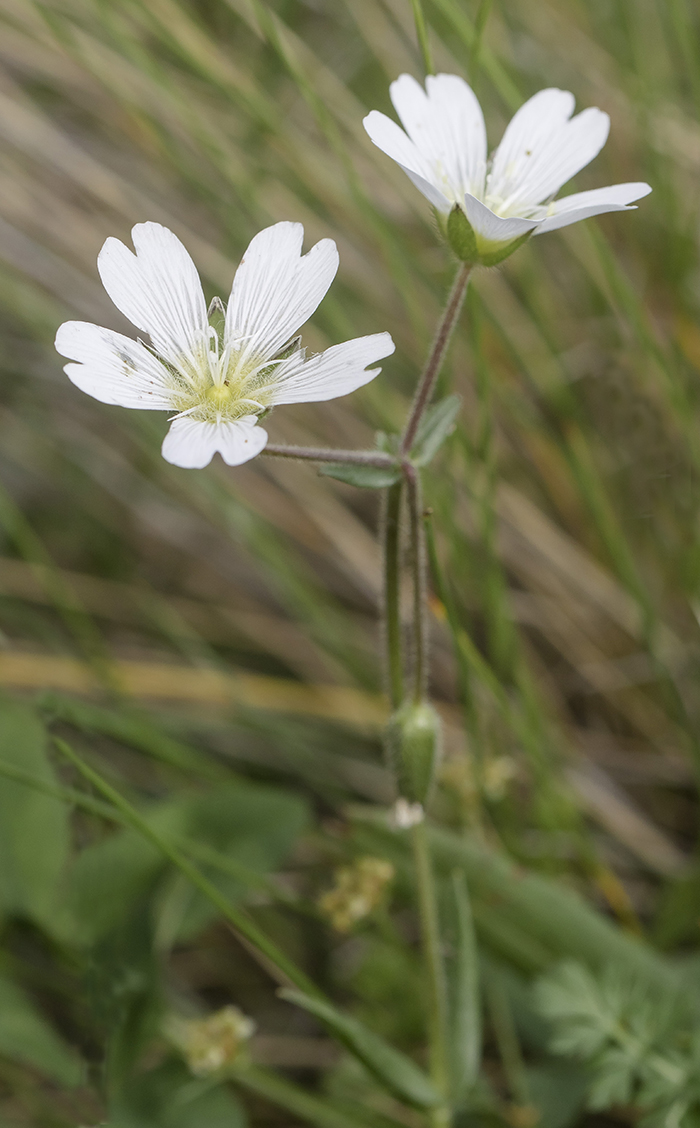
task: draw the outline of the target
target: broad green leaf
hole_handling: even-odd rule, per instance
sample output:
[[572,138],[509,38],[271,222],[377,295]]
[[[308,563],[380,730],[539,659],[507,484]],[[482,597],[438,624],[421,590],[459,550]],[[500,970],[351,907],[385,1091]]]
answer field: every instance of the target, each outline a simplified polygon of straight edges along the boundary
[[0,977],[0,1056],[31,1066],[53,1080],[65,1086],[79,1085],[83,1077],[83,1067],[76,1053],[62,1041],[24,993],[10,980]]
[[453,966],[450,1016],[451,1022],[451,1065],[453,1094],[457,1101],[474,1086],[478,1077],[481,1055],[481,1014],[478,953],[473,919],[466,880],[462,872],[456,872],[453,876],[453,891],[455,910],[456,933]]
[[549,1061],[526,1068],[527,1083],[533,1106],[538,1109],[540,1116],[537,1128],[568,1128],[578,1122],[585,1100],[589,1079],[588,1067],[583,1064]]
[[[185,833],[192,840],[215,849],[221,854],[261,874],[268,873],[280,867],[309,821],[308,807],[302,799],[271,786],[235,781],[179,802],[185,823]],[[174,875],[161,903],[160,910],[169,920],[162,919],[164,941],[167,933],[181,941],[195,937],[217,914],[216,908],[182,876]],[[250,887],[200,860],[200,867],[212,883],[231,901],[239,901]]]
[[[69,852],[68,808],[61,801],[19,782],[3,779],[0,789],[0,914],[24,915],[52,931],[56,905]],[[57,781],[46,751],[46,739],[42,724],[33,711],[22,703],[4,699],[0,703],[0,759],[31,773],[39,779],[55,785]]]
[[[149,890],[158,876],[165,871],[168,863],[160,851],[135,830],[125,829],[111,834],[103,840],[83,850],[76,859],[69,872],[65,900],[65,927],[76,943],[93,944],[118,926]],[[186,820],[180,806],[170,803],[154,805],[147,817],[154,827],[164,835],[182,834],[186,828]]]
[[365,465],[337,464],[323,465],[319,472],[323,476],[327,476],[360,488],[375,489],[381,489],[389,487],[399,481],[401,477],[401,469],[390,466],[385,468]]
[[150,1071],[133,1078],[119,1094],[110,1111],[109,1128],[245,1128],[247,1121],[245,1112],[237,1098],[224,1085],[218,1084],[213,1087],[209,1079],[196,1080],[181,1062],[170,1060]]
[[433,458],[446,438],[452,430],[461,406],[461,398],[457,395],[451,395],[432,405],[426,412],[422,420],[417,433],[411,460],[417,465],[422,467],[428,464]]
[[[279,866],[308,822],[308,809],[301,799],[273,787],[241,782],[230,782],[215,788],[153,805],[141,814],[158,833],[177,842],[185,837],[206,846],[252,870],[264,874]],[[65,909],[76,940],[90,944],[109,933],[171,867],[161,851],[134,829],[119,830],[104,840],[83,850],[70,870]],[[161,942],[193,937],[215,917],[217,909],[176,871],[163,885],[156,903]],[[231,901],[240,900],[250,886],[206,864],[201,867],[212,883]]]
[[317,1017],[377,1079],[391,1092],[400,1099],[418,1108],[431,1108],[441,1103],[441,1098],[427,1075],[409,1058],[395,1049],[357,1019],[343,1013],[328,1003],[293,990],[282,990],[281,996]]

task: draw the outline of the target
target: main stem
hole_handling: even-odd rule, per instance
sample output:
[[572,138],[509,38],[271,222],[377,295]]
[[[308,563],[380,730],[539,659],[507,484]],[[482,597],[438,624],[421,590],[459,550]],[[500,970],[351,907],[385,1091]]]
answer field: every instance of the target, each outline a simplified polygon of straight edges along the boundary
[[401,549],[400,520],[402,500],[402,481],[387,489],[384,517],[384,625],[388,691],[393,709],[397,709],[402,703],[404,690],[403,671],[403,652],[400,607],[400,555]]
[[428,998],[428,1024],[431,1076],[436,1088],[445,1098],[445,1104],[431,1111],[430,1117],[433,1128],[448,1128],[451,1118],[447,1100],[449,1089],[449,1061],[447,1039],[448,1011],[447,1004],[447,993],[440,937],[438,909],[432,863],[425,821],[421,821],[412,828],[412,842],[416,875],[424,959],[427,976]]
[[420,473],[415,466],[408,464],[404,471],[408,489],[409,513],[411,535],[413,584],[413,695],[415,703],[421,703],[426,693],[428,677],[427,614],[426,555]]
[[435,336],[432,347],[418,386],[401,441],[401,455],[409,454],[415,441],[417,431],[424,412],[430,401],[439,372],[465,297],[471,266],[467,264],[460,264],[449,298]]

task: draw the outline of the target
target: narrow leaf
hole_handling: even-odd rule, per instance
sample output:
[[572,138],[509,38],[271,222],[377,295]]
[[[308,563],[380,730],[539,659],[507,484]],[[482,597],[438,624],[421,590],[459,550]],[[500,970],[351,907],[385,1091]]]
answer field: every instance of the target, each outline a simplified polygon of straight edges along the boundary
[[452,430],[461,406],[461,398],[457,395],[451,395],[431,406],[425,414],[418,430],[411,460],[418,466],[425,466],[431,461],[448,435]]
[[466,880],[463,872],[456,870],[452,877],[456,927],[456,938],[453,974],[451,1015],[452,1083],[454,1096],[457,1101],[473,1087],[477,1080],[481,1056],[481,1019],[478,954],[472,912]]
[[441,1099],[427,1075],[409,1058],[392,1047],[382,1038],[355,1019],[341,1012],[325,1001],[291,990],[281,990],[280,996],[301,1007],[318,1018],[375,1077],[382,1084],[399,1099],[418,1108],[431,1108],[441,1103]]
[[401,469],[393,466],[381,467],[359,464],[327,464],[322,467],[319,472],[321,476],[327,476],[360,488],[375,489],[381,489],[389,487],[399,481],[401,477]]

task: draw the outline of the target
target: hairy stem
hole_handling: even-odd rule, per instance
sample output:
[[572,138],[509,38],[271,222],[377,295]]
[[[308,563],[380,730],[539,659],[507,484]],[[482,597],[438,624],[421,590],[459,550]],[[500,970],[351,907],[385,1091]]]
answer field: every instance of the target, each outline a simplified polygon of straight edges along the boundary
[[431,348],[426,365],[422,373],[401,441],[401,453],[406,456],[413,446],[422,416],[430,401],[439,372],[465,297],[471,266],[467,264],[460,264],[457,274]]
[[400,518],[402,501],[403,483],[399,482],[386,491],[384,518],[384,621],[387,679],[387,686],[393,710],[399,707],[403,699],[403,656],[400,608],[400,562],[401,540]]
[[403,469],[407,485],[411,538],[411,557],[413,580],[413,696],[416,703],[422,701],[426,692],[428,677],[427,610],[427,588],[425,532],[423,518],[422,493],[420,474],[416,467],[409,464]]
[[389,455],[379,451],[346,450],[329,448],[316,448],[290,445],[268,444],[261,453],[268,456],[331,463],[343,463],[370,466],[380,468],[387,468],[395,465],[395,459]]
[[[440,935],[437,900],[433,869],[425,822],[421,821],[414,826],[411,831],[416,877],[423,948],[429,1000],[428,1027],[431,1077],[438,1091],[446,1096],[449,1091],[449,1062],[447,1038],[447,992]],[[446,1104],[435,1109],[430,1113],[432,1128],[447,1128],[450,1122],[450,1113]]]

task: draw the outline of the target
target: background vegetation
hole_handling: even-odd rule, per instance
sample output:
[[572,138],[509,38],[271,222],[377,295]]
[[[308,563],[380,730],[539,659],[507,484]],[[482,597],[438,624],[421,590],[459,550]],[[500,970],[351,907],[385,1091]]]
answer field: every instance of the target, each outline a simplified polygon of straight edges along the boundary
[[[0,0],[0,620],[0,770],[0,1123],[48,1128],[107,1122],[114,1128],[223,1128],[308,1121],[322,1125],[422,1123],[333,1045],[312,1017],[279,998],[269,970],[173,864],[101,798],[49,739],[61,736],[134,806],[151,829],[179,847],[337,1001],[421,1062],[425,1040],[415,912],[406,847],[381,814],[392,797],[381,754],[378,497],[275,459],[193,473],[168,466],[158,453],[166,418],[102,406],[71,387],[51,346],[57,324],[74,316],[128,331],[101,288],[94,263],[103,240],[147,218],[172,226],[193,253],[209,295],[227,295],[237,259],[257,229],[283,218],[304,221],[308,244],[331,235],[341,248],[340,276],[305,334],[312,348],[387,328],[398,344],[381,377],[348,401],[286,409],[269,420],[273,441],[368,446],[374,430],[398,430],[453,270],[423,199],[361,130],[368,109],[390,110],[387,84],[402,71],[422,75],[408,0]],[[460,1122],[550,1128],[651,1118],[664,1125],[697,1123],[700,879],[696,848],[700,737],[699,312],[700,32],[697,6],[680,0],[429,0],[426,9],[437,68],[467,76],[483,101],[492,145],[517,104],[543,86],[558,85],[611,113],[611,140],[575,188],[646,178],[655,190],[633,215],[603,217],[530,242],[500,269],[477,272],[442,381],[464,399],[458,425],[426,478],[433,528],[433,690],[446,722],[446,753],[434,809],[436,859],[448,885],[453,868],[465,872],[471,891],[482,966],[485,1065]],[[194,1079],[162,1030],[167,1015],[202,1016],[231,1003],[257,1022],[249,1053],[261,1074]],[[334,885],[334,870],[367,855],[393,862],[396,875],[376,908],[347,932],[337,931],[317,903]]]

